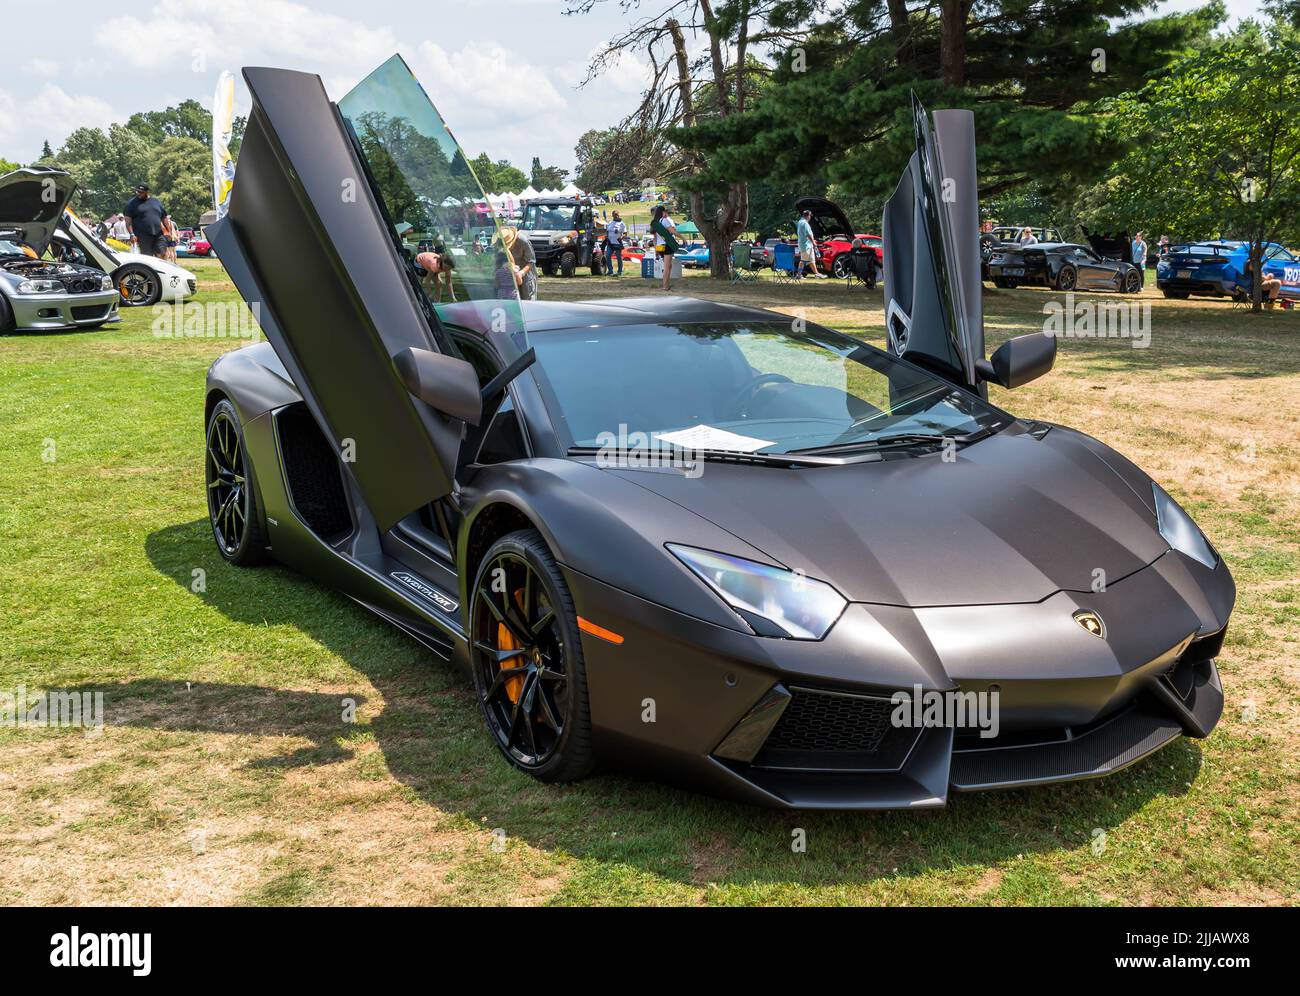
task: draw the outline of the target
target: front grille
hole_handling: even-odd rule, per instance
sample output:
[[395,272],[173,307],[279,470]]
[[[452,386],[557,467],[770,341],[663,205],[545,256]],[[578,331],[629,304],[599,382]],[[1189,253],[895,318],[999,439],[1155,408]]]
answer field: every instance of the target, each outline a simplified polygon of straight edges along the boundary
[[791,700],[765,744],[766,748],[778,750],[811,751],[853,751],[874,752],[890,729],[890,714],[893,708],[887,700],[866,698],[835,693],[794,688]]
[[791,699],[752,763],[760,768],[812,771],[894,771],[903,764],[921,731],[892,725],[891,716],[894,708],[888,699],[825,690],[795,687],[790,689]]
[[100,306],[73,306],[71,310],[74,320],[79,321],[84,321],[100,319],[106,316],[110,306],[98,305]]
[[102,287],[102,276],[97,274],[90,276],[72,276],[64,277],[61,281],[66,291],[73,293],[90,293],[100,291]]

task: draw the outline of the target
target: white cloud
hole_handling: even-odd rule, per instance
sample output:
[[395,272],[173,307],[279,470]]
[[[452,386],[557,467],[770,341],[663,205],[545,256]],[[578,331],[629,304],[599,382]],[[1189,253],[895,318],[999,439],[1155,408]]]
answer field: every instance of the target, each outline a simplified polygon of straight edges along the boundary
[[[396,49],[398,43],[390,28],[373,26],[284,0],[157,0],[147,12],[136,12],[105,21],[96,33],[102,47],[137,70],[186,69],[205,74],[226,65],[248,64],[250,55],[255,55],[267,63],[288,68],[336,66],[347,68],[376,64]],[[148,45],[123,44],[140,32],[142,22],[147,24]]]
[[486,111],[506,120],[520,119],[554,110],[566,109],[567,103],[548,78],[545,70],[527,62],[520,56],[497,43],[469,41],[460,50],[449,52],[436,42],[424,41],[418,45],[411,67],[443,114],[464,118]]
[[51,77],[57,75],[59,67],[57,63],[52,60],[39,57],[34,57],[24,64],[23,69],[24,72],[45,77]]
[[56,84],[46,83],[35,95],[21,99],[5,91],[0,91],[0,142],[10,142],[25,131],[37,130],[55,149],[77,126],[103,127],[120,118],[108,102],[98,97],[81,94],[69,94]]

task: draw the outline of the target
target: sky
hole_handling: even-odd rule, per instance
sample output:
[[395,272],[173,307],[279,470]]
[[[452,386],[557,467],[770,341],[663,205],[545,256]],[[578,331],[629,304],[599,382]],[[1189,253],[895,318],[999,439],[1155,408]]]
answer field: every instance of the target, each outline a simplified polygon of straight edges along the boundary
[[[533,156],[572,171],[576,141],[585,130],[613,125],[635,107],[646,77],[646,66],[629,55],[615,71],[578,90],[590,57],[628,21],[618,0],[600,0],[590,14],[564,16],[564,0],[310,0],[310,5],[292,0],[135,0],[130,8],[95,0],[6,3],[4,13],[7,71],[0,79],[0,157],[27,163],[37,158],[46,139],[55,150],[75,127],[103,127],[139,111],[161,109],[192,97],[210,107],[218,73],[252,64],[317,72],[335,100],[395,51],[406,58],[468,154],[508,159],[527,171]],[[1227,0],[1231,21],[1255,14],[1257,0]],[[1200,6],[1205,0],[1163,0],[1161,11]],[[238,81],[236,113],[247,113],[249,96]],[[26,59],[14,41],[32,39]],[[57,42],[39,42],[57,31]]]

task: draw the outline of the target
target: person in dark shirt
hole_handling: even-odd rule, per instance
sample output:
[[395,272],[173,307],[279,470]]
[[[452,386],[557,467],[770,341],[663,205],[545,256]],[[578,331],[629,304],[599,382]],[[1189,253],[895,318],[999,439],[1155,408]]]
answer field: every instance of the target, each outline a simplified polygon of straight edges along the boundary
[[124,211],[127,228],[133,243],[137,245],[140,253],[151,256],[161,256],[164,250],[161,241],[164,227],[163,222],[168,216],[166,209],[157,198],[151,197],[148,185],[141,184],[136,187],[136,195],[127,204]]

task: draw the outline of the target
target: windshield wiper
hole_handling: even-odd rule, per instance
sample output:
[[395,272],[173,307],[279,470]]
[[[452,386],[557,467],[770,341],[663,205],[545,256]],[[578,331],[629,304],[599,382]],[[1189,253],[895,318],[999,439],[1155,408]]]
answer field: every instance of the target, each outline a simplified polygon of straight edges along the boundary
[[842,464],[843,460],[832,457],[820,457],[809,451],[782,453],[762,453],[699,449],[686,451],[678,449],[662,450],[651,448],[642,450],[612,451],[602,448],[586,446],[574,446],[567,451],[569,456],[593,457],[604,456],[613,458],[615,470],[621,465],[618,461],[630,459],[629,466],[634,469],[659,465],[672,466],[698,459],[710,462],[744,463],[777,466],[833,466]]
[[901,433],[855,441],[831,444],[791,451],[800,454],[821,454],[840,453],[856,450],[873,450],[904,448],[928,445],[942,446],[948,439],[959,445],[967,445],[991,435],[1001,427],[1002,423],[995,423],[970,433],[961,434],[951,433]]

